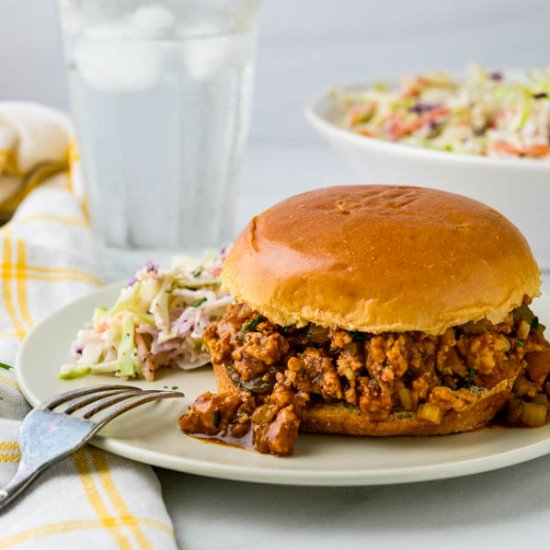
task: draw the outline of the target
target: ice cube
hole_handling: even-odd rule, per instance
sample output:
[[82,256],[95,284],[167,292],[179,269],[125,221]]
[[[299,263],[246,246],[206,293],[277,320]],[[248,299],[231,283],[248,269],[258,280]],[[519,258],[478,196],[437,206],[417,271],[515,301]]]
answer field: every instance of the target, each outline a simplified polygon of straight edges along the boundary
[[215,76],[224,70],[237,68],[250,62],[252,57],[253,40],[251,34],[238,34],[234,35],[201,36],[185,41],[182,48],[182,54],[183,60],[190,74],[197,80],[206,80]]
[[107,29],[103,28],[104,35],[98,33],[93,37],[82,37],[76,43],[73,56],[73,61],[76,69],[88,84],[98,90],[116,92],[125,92],[145,90],[154,86],[158,79],[163,66],[165,54],[163,44],[118,38],[114,38]]
[[129,21],[135,30],[137,36],[148,38],[167,36],[174,27],[176,19],[172,12],[164,6],[157,4],[150,4],[152,5],[143,6],[139,8],[130,16]]
[[156,83],[163,67],[166,54],[164,45],[154,39],[167,35],[175,25],[175,18],[171,11],[159,4],[150,4],[139,8],[131,14],[90,27],[76,42],[73,60],[84,80],[96,89],[104,91],[137,91],[150,88]]

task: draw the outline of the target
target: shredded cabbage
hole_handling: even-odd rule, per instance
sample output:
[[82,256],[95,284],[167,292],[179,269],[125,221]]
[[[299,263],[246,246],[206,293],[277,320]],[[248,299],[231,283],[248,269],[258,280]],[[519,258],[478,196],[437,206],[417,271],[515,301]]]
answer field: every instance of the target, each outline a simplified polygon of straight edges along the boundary
[[218,253],[208,253],[200,260],[185,258],[176,258],[172,270],[163,270],[151,262],[147,262],[122,290],[116,303],[111,307],[100,307],[95,310],[90,326],[79,331],[73,346],[73,361],[61,368],[60,378],[69,379],[90,374],[108,373],[125,378],[144,378],[152,381],[158,368],[174,366],[184,369],[196,368],[209,363],[210,356],[203,342],[203,333],[210,323],[220,318],[231,300],[229,295],[221,291],[219,276],[226,249]]
[[378,84],[369,89],[351,90],[335,90],[331,93],[343,110],[342,126],[360,135],[443,151],[494,157],[521,157],[550,160],[550,69],[535,69],[527,72],[524,77],[510,82],[502,73],[490,72],[476,65],[471,65],[466,79],[459,80],[439,71],[404,78],[398,88]]

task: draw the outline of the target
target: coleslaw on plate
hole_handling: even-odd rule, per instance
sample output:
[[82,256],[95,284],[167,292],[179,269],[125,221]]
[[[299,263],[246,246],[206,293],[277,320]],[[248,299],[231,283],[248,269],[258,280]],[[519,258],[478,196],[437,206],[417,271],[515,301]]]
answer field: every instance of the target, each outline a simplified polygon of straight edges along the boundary
[[445,151],[501,158],[508,157],[550,160],[550,69],[532,69],[520,78],[510,79],[500,72],[491,72],[476,65],[470,65],[466,79],[455,78],[443,72],[432,72],[404,77],[399,86],[393,87],[380,83],[370,88],[350,90],[338,89],[330,93],[345,113],[340,123],[343,127],[363,136]]
[[73,361],[61,367],[60,379],[69,379],[96,373],[106,373],[125,378],[143,378],[149,381],[154,380],[156,371],[161,367],[174,366],[184,369],[197,368],[210,362],[210,356],[203,343],[203,332],[210,323],[220,318],[231,300],[229,295],[221,291],[219,276],[226,249],[222,249],[219,253],[207,253],[200,261],[187,258],[175,258],[173,268],[165,271],[149,260],[136,274],[122,290],[116,303],[111,307],[102,307],[95,310],[90,326],[79,331],[72,350]]

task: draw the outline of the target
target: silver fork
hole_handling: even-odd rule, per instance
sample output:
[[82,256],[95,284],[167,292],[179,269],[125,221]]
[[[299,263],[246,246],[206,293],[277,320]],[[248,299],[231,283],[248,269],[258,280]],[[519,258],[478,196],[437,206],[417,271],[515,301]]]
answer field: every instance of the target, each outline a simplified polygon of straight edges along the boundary
[[0,511],[11,502],[40,474],[48,467],[82,447],[87,441],[109,422],[120,415],[143,404],[165,398],[183,397],[182,392],[157,390],[143,390],[137,387],[125,385],[109,385],[82,388],[58,395],[42,403],[25,417],[20,432],[21,459],[15,476],[0,492]]

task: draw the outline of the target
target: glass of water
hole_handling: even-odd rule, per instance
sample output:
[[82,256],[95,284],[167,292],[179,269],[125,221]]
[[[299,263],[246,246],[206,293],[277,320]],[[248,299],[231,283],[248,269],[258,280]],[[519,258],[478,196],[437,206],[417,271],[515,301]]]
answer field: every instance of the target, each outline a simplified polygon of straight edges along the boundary
[[58,0],[68,68],[71,99],[93,226],[103,250],[107,275],[118,276],[150,256],[163,262],[167,255],[198,252],[202,248],[219,246],[231,238],[236,188],[242,156],[248,132],[252,98],[253,66],[258,0]]

